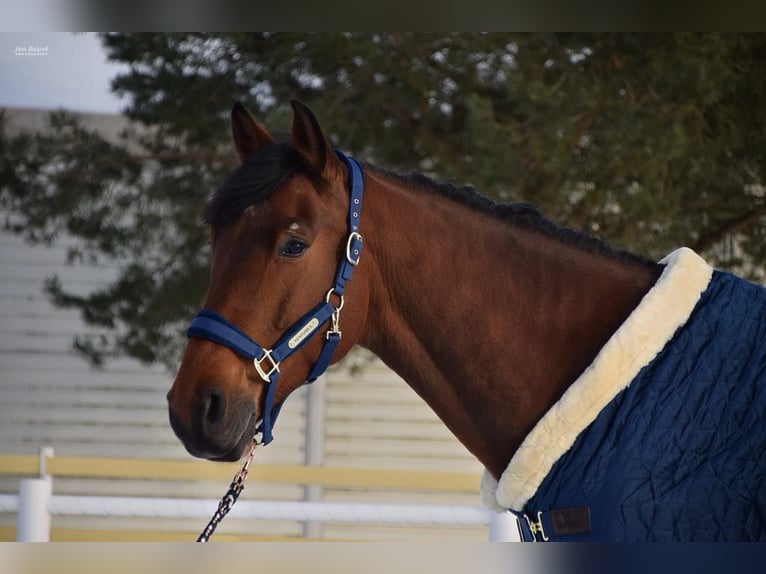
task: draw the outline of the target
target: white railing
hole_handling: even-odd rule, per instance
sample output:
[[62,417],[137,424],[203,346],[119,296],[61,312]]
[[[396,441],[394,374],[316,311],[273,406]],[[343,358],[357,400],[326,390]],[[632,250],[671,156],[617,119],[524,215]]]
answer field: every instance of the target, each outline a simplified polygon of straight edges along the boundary
[[[49,541],[52,516],[58,515],[103,517],[107,516],[157,518],[209,518],[217,506],[218,500],[178,498],[159,498],[53,495],[53,478],[45,473],[45,458],[52,453],[46,452],[40,455],[40,478],[21,479],[18,495],[0,495],[0,513],[17,514],[16,541]],[[488,526],[488,540],[493,541],[519,541],[516,519],[509,513],[499,514],[481,507],[408,504],[347,503],[306,501],[261,501],[239,500],[230,513],[231,517],[250,519],[295,521],[305,522],[429,525]]]
[[[255,501],[239,500],[230,513],[231,518],[270,520],[311,521],[334,523],[406,524],[437,525],[489,526],[489,541],[510,541],[517,540],[515,519],[510,515],[498,514],[483,508],[433,505],[411,505],[285,501]],[[17,541],[48,541],[52,515],[137,517],[154,518],[208,518],[217,505],[217,500],[191,499],[52,495],[51,490],[52,481],[48,478],[22,480],[19,495],[0,495],[0,513],[18,513],[17,530]]]

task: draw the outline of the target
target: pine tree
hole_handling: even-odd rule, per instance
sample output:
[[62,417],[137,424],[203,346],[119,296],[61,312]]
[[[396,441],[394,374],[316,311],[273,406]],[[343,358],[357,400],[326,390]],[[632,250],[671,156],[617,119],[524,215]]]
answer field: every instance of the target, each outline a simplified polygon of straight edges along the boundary
[[207,230],[198,221],[206,197],[234,165],[228,137],[228,115],[233,101],[240,101],[276,132],[288,130],[290,98],[297,97],[311,106],[337,146],[381,166],[404,171],[419,170],[437,179],[469,183],[496,200],[534,202],[552,219],[656,259],[681,244],[696,248],[713,262],[760,281],[766,280],[766,128],[766,36],[759,34],[426,34],[422,33],[212,34],[118,34],[101,35],[110,60],[128,64],[131,70],[113,80],[113,89],[132,101],[125,113],[139,128],[114,144],[87,130],[70,113],[54,112],[48,132],[32,135],[10,135],[0,122],[0,206],[7,214],[6,227],[33,241],[54,241],[64,231],[81,242],[70,251],[70,262],[108,260],[118,265],[121,273],[111,285],[84,296],[71,293],[53,277],[46,288],[57,305],[80,309],[86,322],[100,331],[78,337],[75,345],[96,364],[120,354],[173,365],[184,342],[184,327],[202,300],[208,274]]

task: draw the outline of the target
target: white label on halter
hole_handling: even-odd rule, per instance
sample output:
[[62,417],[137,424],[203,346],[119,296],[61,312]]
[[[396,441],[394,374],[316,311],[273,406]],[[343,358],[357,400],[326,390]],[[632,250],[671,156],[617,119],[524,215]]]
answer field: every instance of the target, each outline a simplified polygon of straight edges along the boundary
[[319,318],[313,318],[295,335],[288,341],[288,346],[290,349],[294,349],[309,336],[319,325]]

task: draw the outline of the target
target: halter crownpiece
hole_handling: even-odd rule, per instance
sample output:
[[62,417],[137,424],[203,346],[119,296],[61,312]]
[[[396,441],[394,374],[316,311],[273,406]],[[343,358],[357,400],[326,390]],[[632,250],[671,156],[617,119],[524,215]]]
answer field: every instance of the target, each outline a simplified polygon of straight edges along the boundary
[[270,349],[262,347],[232,323],[215,311],[204,309],[198,312],[187,330],[187,336],[206,339],[229,348],[239,355],[253,361],[257,373],[267,385],[261,424],[255,433],[262,433],[262,444],[268,444],[273,440],[272,429],[282,404],[273,405],[281,363],[301,348],[318,332],[320,327],[329,321],[331,325],[326,333],[325,342],[317,360],[304,384],[311,383],[324,373],[330,364],[334,351],[341,339],[339,325],[340,313],[343,306],[345,285],[352,277],[354,268],[358,265],[363,245],[363,241],[359,231],[364,185],[363,173],[358,162],[335,149],[336,154],[348,168],[349,201],[348,218],[348,234],[344,256],[339,262],[334,281],[325,298],[284,333]]

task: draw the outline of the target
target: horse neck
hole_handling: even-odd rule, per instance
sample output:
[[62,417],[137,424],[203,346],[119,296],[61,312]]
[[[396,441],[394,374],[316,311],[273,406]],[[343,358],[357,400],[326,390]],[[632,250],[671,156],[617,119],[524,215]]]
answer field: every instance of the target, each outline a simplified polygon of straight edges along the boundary
[[461,442],[498,478],[529,431],[586,367],[651,286],[660,272],[650,267],[623,262],[574,247],[540,233],[504,222],[431,191],[411,189],[376,172],[366,174],[365,216],[362,225],[365,241],[365,257],[371,270],[371,294],[367,322],[361,344],[373,351],[423,398]]

